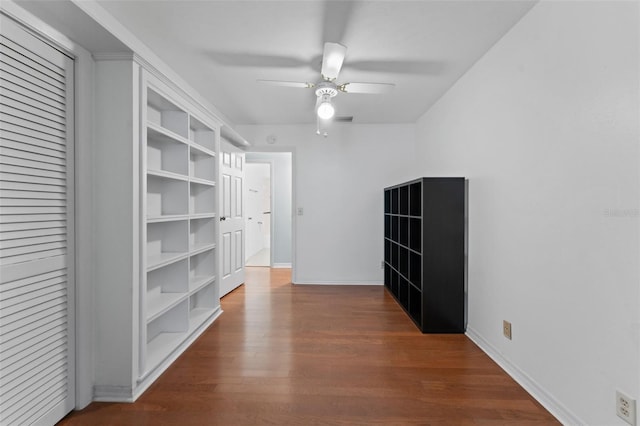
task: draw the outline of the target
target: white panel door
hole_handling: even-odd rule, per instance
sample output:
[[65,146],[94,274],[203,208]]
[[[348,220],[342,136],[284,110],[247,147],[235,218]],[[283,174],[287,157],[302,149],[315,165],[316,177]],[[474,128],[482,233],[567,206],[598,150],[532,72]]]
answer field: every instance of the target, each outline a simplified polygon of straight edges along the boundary
[[74,302],[73,259],[73,61],[5,16],[0,15],[0,192],[0,424],[54,424],[74,407]]
[[243,196],[244,186],[244,168],[245,156],[242,151],[222,138],[220,153],[221,210],[220,224],[222,267],[222,274],[220,296],[224,296],[244,282],[244,242],[245,238],[244,229],[244,200]]

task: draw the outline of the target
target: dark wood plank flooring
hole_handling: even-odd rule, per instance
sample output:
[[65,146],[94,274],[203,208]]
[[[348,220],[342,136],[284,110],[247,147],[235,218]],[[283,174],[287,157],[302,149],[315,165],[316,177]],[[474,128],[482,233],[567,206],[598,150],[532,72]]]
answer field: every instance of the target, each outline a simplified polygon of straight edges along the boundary
[[67,425],[450,425],[544,425],[559,424],[555,419],[464,335],[422,335],[382,286],[294,286],[290,284],[290,271],[281,269],[247,268],[246,284],[222,299],[223,314],[134,404],[93,403],[83,411],[70,413],[60,424]]

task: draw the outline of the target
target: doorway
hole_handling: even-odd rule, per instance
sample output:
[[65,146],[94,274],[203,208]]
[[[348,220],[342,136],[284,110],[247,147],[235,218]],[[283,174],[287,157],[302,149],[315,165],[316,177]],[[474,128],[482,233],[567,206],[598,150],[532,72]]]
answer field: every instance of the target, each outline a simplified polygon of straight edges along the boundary
[[[255,165],[261,166],[262,170],[256,183],[246,182],[245,198],[247,206],[246,225],[246,254],[247,266],[258,265],[274,268],[292,268],[294,274],[293,257],[294,231],[293,220],[293,152],[258,152],[246,152],[246,170]],[[255,258],[251,259],[258,252],[262,253]],[[271,195],[268,202],[266,194]]]
[[271,267],[272,263],[271,249],[272,211],[272,162],[247,162],[245,171],[246,199],[245,231],[246,235],[245,266]]

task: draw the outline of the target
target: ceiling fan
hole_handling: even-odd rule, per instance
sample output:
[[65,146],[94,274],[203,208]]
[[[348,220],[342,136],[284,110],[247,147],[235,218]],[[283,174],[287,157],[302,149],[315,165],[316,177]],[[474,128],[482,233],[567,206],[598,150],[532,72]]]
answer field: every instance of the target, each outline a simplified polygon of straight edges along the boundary
[[[396,85],[388,83],[337,83],[336,81],[343,64],[347,48],[339,43],[326,42],[324,46],[321,71],[321,78],[319,82],[314,83],[271,80],[257,80],[258,82],[268,84],[287,87],[315,89],[315,93],[317,97],[315,110],[317,115],[317,133],[321,135],[321,127],[332,119],[335,114],[335,108],[332,102],[332,98],[336,97],[339,92],[347,93],[380,94],[386,93],[392,90]],[[329,134],[325,130],[323,133],[325,137]]]

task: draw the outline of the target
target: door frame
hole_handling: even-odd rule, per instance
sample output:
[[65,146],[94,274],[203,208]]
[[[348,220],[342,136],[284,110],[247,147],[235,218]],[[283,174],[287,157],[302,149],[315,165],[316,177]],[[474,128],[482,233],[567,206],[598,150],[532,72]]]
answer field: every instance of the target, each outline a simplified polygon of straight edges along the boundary
[[[297,185],[296,181],[297,177],[296,166],[296,147],[266,146],[262,145],[258,146],[253,146],[243,147],[246,153],[291,153],[291,165],[292,169],[291,182],[292,186],[291,195],[291,213],[292,217],[291,230],[291,282],[296,285],[297,277],[297,260],[296,262],[297,254],[297,216],[296,212],[297,208],[296,196],[297,192]],[[273,178],[272,180],[272,188],[273,186]]]
[[[269,267],[272,268],[274,263],[274,217],[274,181],[273,172],[274,164],[273,160],[263,160],[247,161],[245,155],[245,166],[248,164],[270,164],[270,212],[271,210],[269,221],[270,219],[270,252]],[[245,206],[247,205],[246,201],[246,197],[248,197],[248,190],[244,192],[245,200]],[[245,241],[247,236],[246,231],[246,224],[245,227]],[[252,152],[253,151],[246,151],[245,154]],[[246,180],[246,168],[245,170],[245,182]],[[245,260],[245,267],[246,265],[246,259]],[[246,250],[246,243],[245,248]]]
[[93,83],[92,70],[93,59],[90,52],[51,26],[11,1],[2,1],[0,5],[0,12],[21,24],[33,34],[56,49],[61,51],[74,60],[74,91],[73,95],[74,111],[73,139],[69,142],[72,146],[74,157],[73,167],[74,175],[74,230],[69,235],[75,246],[72,290],[74,294],[75,323],[72,328],[75,339],[74,359],[75,363],[75,409],[83,409],[93,400],[93,326],[92,249],[91,229],[92,223],[92,146],[93,121],[92,116],[93,103],[92,92]]

